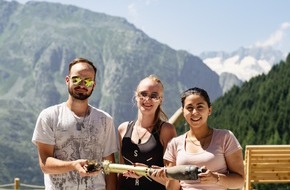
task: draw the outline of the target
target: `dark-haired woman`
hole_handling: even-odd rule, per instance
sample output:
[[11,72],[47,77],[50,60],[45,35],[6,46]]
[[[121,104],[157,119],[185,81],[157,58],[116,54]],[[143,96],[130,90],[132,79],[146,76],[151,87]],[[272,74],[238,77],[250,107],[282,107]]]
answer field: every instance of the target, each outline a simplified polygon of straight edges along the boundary
[[212,112],[212,108],[209,97],[206,91],[200,88],[195,87],[187,90],[182,93],[181,96],[182,109],[183,115],[190,128],[186,133],[172,139],[172,140],[168,145],[163,159],[169,162],[168,166],[183,165],[195,165],[201,168],[205,168],[207,172],[199,173],[199,180],[189,180],[185,181],[169,180],[166,185],[168,190],[178,190],[182,189],[191,190],[219,190],[234,189],[242,187],[244,182],[244,171],[242,149],[238,141],[232,132],[228,130],[211,128],[207,123],[208,118]]

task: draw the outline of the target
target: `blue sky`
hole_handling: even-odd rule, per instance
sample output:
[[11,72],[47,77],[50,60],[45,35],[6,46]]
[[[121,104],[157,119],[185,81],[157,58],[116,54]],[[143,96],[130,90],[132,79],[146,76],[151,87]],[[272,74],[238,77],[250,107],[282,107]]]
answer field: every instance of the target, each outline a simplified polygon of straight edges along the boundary
[[[177,50],[182,49],[196,55],[204,51],[221,51],[231,52],[236,50],[241,47],[263,46],[262,47],[270,46],[286,53],[290,53],[290,12],[289,14],[290,1],[286,0],[242,0],[238,1],[230,0],[211,1],[205,0],[44,0],[47,2],[58,2],[64,4],[69,4],[114,16],[124,17],[138,28],[145,32],[148,36]],[[16,0],[20,3],[24,3],[28,0]]]

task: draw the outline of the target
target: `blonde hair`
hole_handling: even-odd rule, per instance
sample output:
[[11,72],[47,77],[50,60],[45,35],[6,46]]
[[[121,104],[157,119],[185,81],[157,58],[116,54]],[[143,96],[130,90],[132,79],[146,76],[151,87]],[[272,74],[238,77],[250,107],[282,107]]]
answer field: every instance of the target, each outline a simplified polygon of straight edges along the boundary
[[[157,132],[158,131],[159,131],[161,127],[161,123],[163,123],[163,122],[168,120],[168,117],[163,110],[161,106],[161,103],[160,103],[156,110],[154,117],[153,124],[153,125]],[[141,82],[142,81],[146,79],[149,79],[159,84],[160,84],[162,93],[162,95],[164,91],[164,87],[160,79],[155,75],[151,75],[153,74],[150,75],[146,77],[142,80],[141,80],[136,89],[135,94],[137,94],[137,91],[139,86]]]

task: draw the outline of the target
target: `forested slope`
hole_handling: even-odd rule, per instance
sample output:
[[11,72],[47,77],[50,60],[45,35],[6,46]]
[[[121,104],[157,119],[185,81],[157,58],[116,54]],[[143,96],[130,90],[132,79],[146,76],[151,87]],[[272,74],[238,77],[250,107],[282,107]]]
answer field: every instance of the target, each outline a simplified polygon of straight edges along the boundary
[[290,82],[290,53],[285,61],[281,61],[279,64],[275,65],[267,75],[263,75],[253,78],[249,81],[244,83],[241,87],[233,87],[233,89],[217,100],[213,104],[213,113],[209,122],[212,127],[230,129],[236,135],[243,147],[247,144],[289,144],[290,140],[289,138],[290,126],[289,127],[290,119],[290,90],[289,86]]

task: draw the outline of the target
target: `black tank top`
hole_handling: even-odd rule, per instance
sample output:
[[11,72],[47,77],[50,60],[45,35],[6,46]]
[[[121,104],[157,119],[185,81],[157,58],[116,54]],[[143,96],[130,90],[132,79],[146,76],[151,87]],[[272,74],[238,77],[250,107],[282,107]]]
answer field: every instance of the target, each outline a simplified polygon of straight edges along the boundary
[[[137,162],[145,164],[149,166],[155,165],[163,167],[164,166],[163,161],[163,147],[159,139],[159,131],[156,131],[154,127],[152,133],[147,142],[140,144],[136,144],[132,142],[131,138],[135,122],[131,121],[127,126],[127,130],[122,140],[122,147],[121,151],[125,164],[131,165]],[[118,189],[121,190],[165,190],[165,186],[155,181],[150,178],[142,177],[136,180],[135,178],[129,178],[123,177],[120,173],[119,178],[119,185]],[[164,123],[164,122],[160,124],[162,125]]]

